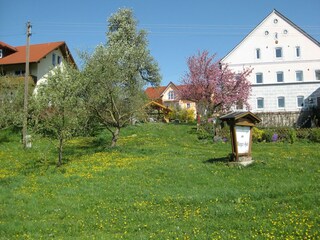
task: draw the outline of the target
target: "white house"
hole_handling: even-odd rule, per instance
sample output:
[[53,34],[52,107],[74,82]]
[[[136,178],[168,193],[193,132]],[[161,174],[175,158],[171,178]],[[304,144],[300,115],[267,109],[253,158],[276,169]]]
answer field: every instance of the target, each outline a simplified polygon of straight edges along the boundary
[[[76,64],[65,42],[49,42],[51,43],[34,44],[30,45],[29,64],[30,71],[30,75],[33,79],[35,83],[38,83],[45,79],[47,74],[55,67],[60,65],[64,59],[74,64]],[[6,75],[21,76],[25,74],[26,52],[26,46],[21,46],[13,47],[6,43],[0,41],[0,75]]]
[[249,100],[251,107],[251,111],[258,113],[273,112],[273,113],[286,112],[296,113],[314,106],[320,107],[320,43],[276,10],[274,10],[260,23],[236,46],[220,61],[223,63],[228,64],[231,69],[238,71],[248,67],[253,69],[249,79],[252,84],[252,91]]

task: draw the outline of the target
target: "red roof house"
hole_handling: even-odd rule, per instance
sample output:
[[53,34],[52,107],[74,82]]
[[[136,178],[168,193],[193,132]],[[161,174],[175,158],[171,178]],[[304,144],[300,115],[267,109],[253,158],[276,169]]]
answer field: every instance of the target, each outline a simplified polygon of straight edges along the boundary
[[[60,64],[64,60],[70,61],[71,63],[76,64],[65,42],[61,41],[62,42],[55,42],[39,44],[34,44],[30,45],[29,63],[30,69],[30,74],[36,82],[40,79],[44,77],[52,68]],[[13,47],[6,43],[0,41],[0,75],[7,75],[7,74],[19,76],[25,74],[26,52],[26,46],[21,46]]]
[[185,86],[183,85],[175,85],[175,84],[171,82],[166,86],[152,87],[148,87],[145,91],[146,94],[149,99],[150,100],[161,104],[172,109],[174,108],[187,109],[191,109],[195,110],[195,103],[191,101],[185,100],[179,98],[179,89],[183,88]]

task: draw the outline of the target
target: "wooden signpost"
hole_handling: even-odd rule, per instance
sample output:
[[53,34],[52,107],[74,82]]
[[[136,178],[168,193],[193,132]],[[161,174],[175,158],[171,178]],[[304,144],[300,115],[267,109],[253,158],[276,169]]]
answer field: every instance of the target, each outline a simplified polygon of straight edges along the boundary
[[251,112],[233,112],[220,117],[220,120],[226,121],[230,128],[231,139],[232,147],[232,152],[231,163],[234,163],[244,165],[250,165],[253,161],[251,156],[252,138],[252,127],[262,120]]

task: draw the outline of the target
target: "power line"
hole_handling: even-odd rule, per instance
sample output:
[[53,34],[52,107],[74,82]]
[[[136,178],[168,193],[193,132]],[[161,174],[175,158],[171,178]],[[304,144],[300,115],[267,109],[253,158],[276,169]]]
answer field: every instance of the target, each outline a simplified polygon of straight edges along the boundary
[[[208,24],[175,24],[171,23],[165,24],[138,24],[138,27],[144,28],[150,36],[156,36],[229,36],[244,36],[250,33],[254,26],[244,25],[230,25]],[[80,35],[84,34],[99,35],[107,33],[107,23],[97,22],[87,22],[83,23],[79,22],[35,22],[33,25],[35,35],[45,35],[49,36],[58,35]],[[320,26],[304,26],[303,29],[309,34],[313,36],[320,36]],[[25,35],[20,33],[5,33],[1,32],[0,37],[12,37]],[[295,36],[292,33],[287,35]]]
[[[237,28],[252,29],[256,26],[254,25],[243,25],[227,24],[223,25],[219,24],[185,24],[163,23],[157,23],[151,24],[145,23],[143,24],[138,24],[138,26],[147,27],[171,28]],[[104,23],[100,22],[36,22],[32,25],[43,26],[77,26],[81,27],[86,26],[107,26],[107,22]],[[320,26],[312,25],[304,25],[306,26],[301,26],[301,28],[320,28]]]

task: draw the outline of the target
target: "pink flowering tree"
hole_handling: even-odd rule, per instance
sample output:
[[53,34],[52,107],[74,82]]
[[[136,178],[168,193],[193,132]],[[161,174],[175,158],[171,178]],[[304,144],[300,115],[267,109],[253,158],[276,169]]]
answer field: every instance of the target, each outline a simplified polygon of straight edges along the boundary
[[193,101],[196,103],[197,118],[200,122],[200,115],[205,116],[209,116],[216,113],[223,113],[229,111],[232,106],[239,105],[245,106],[249,109],[248,99],[251,89],[250,83],[247,78],[253,70],[244,68],[242,72],[236,73],[229,69],[228,65],[222,64],[218,61],[215,60],[215,55],[209,56],[208,51],[203,51],[193,56],[189,57],[187,62],[189,70],[182,79],[183,86],[181,89],[179,96],[182,99]]

